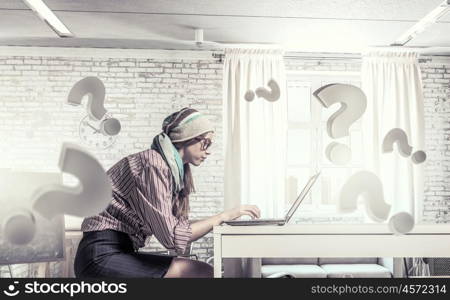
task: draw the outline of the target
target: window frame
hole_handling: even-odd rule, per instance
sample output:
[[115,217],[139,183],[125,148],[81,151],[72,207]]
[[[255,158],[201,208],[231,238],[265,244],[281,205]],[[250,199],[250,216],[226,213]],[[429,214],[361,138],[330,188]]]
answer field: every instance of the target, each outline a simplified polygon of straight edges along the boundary
[[[294,129],[309,129],[311,135],[310,140],[315,142],[311,142],[310,149],[310,161],[306,164],[290,164],[286,159],[286,181],[288,178],[288,170],[295,168],[309,168],[310,175],[313,175],[314,170],[318,170],[325,165],[328,168],[344,168],[341,166],[337,166],[323,160],[325,148],[324,145],[325,139],[328,135],[325,128],[323,127],[326,122],[322,115],[324,107],[318,101],[314,101],[313,92],[322,86],[329,83],[348,83],[361,87],[361,78],[359,72],[343,71],[292,71],[286,73],[286,82],[287,100],[289,104],[289,88],[304,85],[310,87],[310,118],[309,122],[303,121],[293,122],[288,119],[288,131]],[[315,217],[328,216],[337,214],[336,204],[331,201],[332,204],[324,204],[319,191],[313,188],[309,197],[301,206],[302,216]],[[350,164],[344,167],[347,169],[346,175],[350,176],[357,169],[363,168],[363,163],[359,164]],[[351,131],[360,131],[362,135],[361,119],[351,126]],[[362,214],[360,205],[354,213],[346,214],[349,218]],[[287,204],[294,199],[286,199]],[[335,106],[333,111],[337,110],[339,106]],[[351,143],[350,136],[347,141]],[[288,148],[286,148],[286,153],[288,152]]]

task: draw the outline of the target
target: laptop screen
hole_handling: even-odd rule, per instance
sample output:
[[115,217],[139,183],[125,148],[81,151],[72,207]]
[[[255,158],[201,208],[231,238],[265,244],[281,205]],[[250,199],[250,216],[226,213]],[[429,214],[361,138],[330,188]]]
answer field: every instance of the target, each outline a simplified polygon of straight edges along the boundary
[[305,186],[297,198],[292,206],[287,213],[285,217],[286,223],[287,223],[294,214],[300,204],[307,195],[309,192],[311,188],[320,174],[320,172],[317,173],[310,178]]

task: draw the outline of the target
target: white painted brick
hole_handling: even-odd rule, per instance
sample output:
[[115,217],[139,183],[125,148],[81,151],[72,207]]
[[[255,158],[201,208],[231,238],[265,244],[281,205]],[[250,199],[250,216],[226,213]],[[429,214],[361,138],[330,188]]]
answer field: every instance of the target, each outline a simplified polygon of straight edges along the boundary
[[198,71],[202,74],[215,74],[216,71],[212,69],[201,69]]
[[[80,73],[82,77],[92,76],[96,76],[99,74],[96,72],[82,72]],[[110,76],[114,76],[117,74],[110,74]]]
[[126,72],[126,68],[115,67],[111,67],[110,69],[109,67],[109,71],[113,73],[124,72]]
[[91,69],[90,67],[91,71],[96,72],[107,72],[108,70],[108,68],[106,67],[91,67]]
[[31,70],[31,66],[27,65],[15,65],[14,68],[16,70]]
[[443,78],[443,74],[431,73],[433,74],[428,74],[428,78]]
[[146,68],[142,71],[153,73],[161,73],[163,72],[163,68],[157,67],[153,68]]
[[19,59],[7,59],[6,62],[6,64],[16,65],[19,64],[23,64],[23,60]]
[[169,73],[181,73],[181,70],[179,69],[171,68],[168,68],[164,69],[164,72]]
[[23,63],[26,65],[38,65],[42,64],[42,61],[39,59],[24,59]]
[[119,61],[118,66],[123,67],[132,67],[136,66],[136,64],[133,60],[133,62],[129,61],[122,61],[124,62],[120,62]]
[[183,68],[182,71],[182,73],[190,73],[188,74],[194,73],[198,73],[199,70],[198,69],[190,68]]
[[187,74],[182,74],[174,73],[176,74],[171,74],[172,79],[173,78],[177,78],[184,79],[188,78],[189,75]]
[[156,63],[143,62],[139,62],[141,63],[138,63],[139,67],[155,67],[156,65]]
[[144,68],[138,68],[134,67],[132,68],[128,67],[127,69],[126,67],[127,72],[132,73],[138,72],[142,72],[146,69]]
[[14,71],[6,70],[1,72],[3,76],[4,75],[20,75],[23,73],[20,71]]

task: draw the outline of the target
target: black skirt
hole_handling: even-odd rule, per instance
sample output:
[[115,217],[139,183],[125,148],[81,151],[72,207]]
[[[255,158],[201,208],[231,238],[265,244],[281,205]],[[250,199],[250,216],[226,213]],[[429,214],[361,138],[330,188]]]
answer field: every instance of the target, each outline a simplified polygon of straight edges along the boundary
[[128,234],[113,230],[108,230],[84,232],[78,247],[74,264],[74,270],[77,278],[114,278],[118,277],[133,278],[139,277],[156,278],[162,278],[167,272],[172,261],[173,257],[162,255],[139,253],[134,250],[132,241]]

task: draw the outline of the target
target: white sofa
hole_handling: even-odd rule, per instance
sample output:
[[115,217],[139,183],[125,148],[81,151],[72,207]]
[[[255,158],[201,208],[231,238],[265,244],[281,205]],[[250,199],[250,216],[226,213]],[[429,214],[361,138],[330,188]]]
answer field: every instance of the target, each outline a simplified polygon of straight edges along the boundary
[[277,277],[277,274],[298,278],[340,278],[344,277],[365,278],[392,278],[394,273],[393,266],[393,258],[374,258],[262,258],[261,263],[261,277]]

